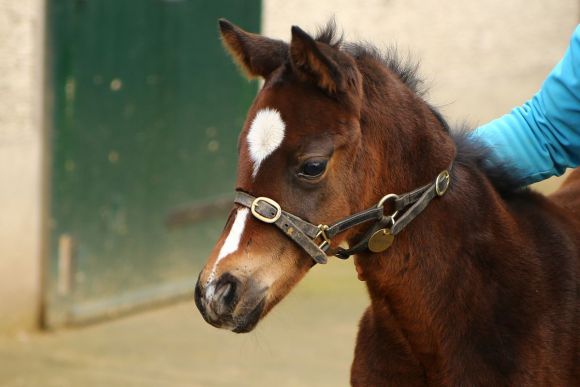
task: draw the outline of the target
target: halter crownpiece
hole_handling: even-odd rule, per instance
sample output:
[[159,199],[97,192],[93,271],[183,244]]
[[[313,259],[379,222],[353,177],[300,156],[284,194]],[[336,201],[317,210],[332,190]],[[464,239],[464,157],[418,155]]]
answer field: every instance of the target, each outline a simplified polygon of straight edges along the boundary
[[[322,264],[327,263],[327,255],[333,255],[341,259],[346,259],[352,255],[367,250],[376,253],[384,251],[390,247],[396,235],[427,207],[431,200],[444,195],[449,187],[451,178],[450,174],[452,164],[448,170],[444,170],[436,177],[435,181],[405,194],[387,194],[375,206],[344,218],[330,225],[323,224],[315,225],[283,210],[277,202],[267,197],[255,197],[243,191],[236,191],[234,202],[250,209],[252,215],[262,222],[275,225],[286,235],[296,243],[312,257],[315,262]],[[370,221],[375,221],[359,241],[351,248],[346,249],[339,247],[330,251],[332,238],[338,234],[354,227]],[[385,216],[384,211],[384,204],[393,201],[394,211],[391,215]]]

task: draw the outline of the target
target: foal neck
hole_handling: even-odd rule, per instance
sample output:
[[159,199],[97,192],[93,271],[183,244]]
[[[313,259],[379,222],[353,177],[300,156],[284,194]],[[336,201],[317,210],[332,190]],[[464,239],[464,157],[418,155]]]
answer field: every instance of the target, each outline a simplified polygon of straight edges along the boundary
[[[459,164],[454,166],[449,191],[442,197],[433,200],[425,210],[397,236],[391,248],[382,254],[365,254],[357,257],[357,263],[365,278],[371,300],[371,306],[377,329],[398,330],[407,341],[412,354],[425,368],[429,374],[436,374],[445,368],[444,362],[451,357],[450,352],[457,350],[446,336],[450,327],[455,327],[459,332],[470,318],[481,318],[477,309],[482,302],[478,297],[487,297],[485,286],[479,279],[473,258],[479,254],[486,254],[487,260],[501,266],[481,239],[484,231],[486,240],[500,240],[513,221],[499,196],[482,173]],[[484,203],[486,207],[484,211],[477,207]]]
[[365,83],[365,99],[361,112],[361,125],[364,150],[364,163],[370,159],[375,165],[373,179],[377,189],[370,195],[378,195],[379,198],[387,193],[401,193],[411,191],[434,180],[438,173],[450,166],[455,154],[455,146],[448,133],[446,125],[435,111],[423,100],[392,74],[386,73],[382,82]]
[[[357,269],[366,281],[372,303],[373,315],[379,328],[386,321],[395,322],[403,337],[407,338],[414,355],[426,366],[430,365],[438,366],[442,358],[441,325],[445,323],[445,316],[440,315],[442,304],[454,302],[453,279],[461,277],[463,268],[454,260],[466,247],[466,241],[473,224],[480,223],[483,228],[498,220],[487,215],[482,217],[480,212],[470,210],[469,206],[486,203],[491,213],[499,214],[500,220],[505,212],[498,195],[480,171],[471,171],[461,165],[454,165],[449,190],[444,196],[434,199],[423,212],[398,235],[389,250],[381,254],[360,254],[357,258]],[[449,167],[456,155],[456,147],[439,117],[422,99],[399,83],[389,82],[391,87],[379,89],[367,85],[366,95],[371,97],[362,110],[363,135],[370,139],[374,159],[379,160],[377,171],[377,191],[371,195],[408,192],[434,180],[438,173]],[[374,114],[374,120],[365,119],[365,114]],[[492,232],[502,232],[498,229]]]

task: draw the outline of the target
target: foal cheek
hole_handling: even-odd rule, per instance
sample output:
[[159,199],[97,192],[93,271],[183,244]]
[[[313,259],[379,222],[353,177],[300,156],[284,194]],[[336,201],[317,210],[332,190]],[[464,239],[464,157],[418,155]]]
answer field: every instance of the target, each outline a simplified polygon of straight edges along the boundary
[[300,253],[296,253],[291,256],[285,256],[281,258],[285,261],[276,265],[276,270],[270,272],[268,280],[269,280],[271,284],[269,294],[269,300],[276,303],[287,295],[300,281],[316,263],[311,258]]
[[354,263],[357,274],[357,278],[361,281],[366,281],[366,278],[364,274],[364,271],[361,265],[360,264],[358,256],[355,255],[354,258]]

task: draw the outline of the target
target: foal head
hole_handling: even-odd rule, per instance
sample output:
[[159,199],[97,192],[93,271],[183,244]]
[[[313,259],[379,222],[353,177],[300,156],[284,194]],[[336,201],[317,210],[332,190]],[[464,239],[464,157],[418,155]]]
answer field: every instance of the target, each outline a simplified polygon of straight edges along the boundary
[[[239,155],[237,189],[257,197],[261,196],[273,199],[285,210],[313,224],[330,223],[369,206],[386,193],[410,188],[413,179],[403,178],[405,165],[412,165],[419,154],[429,149],[429,142],[417,146],[411,127],[416,126],[417,116],[436,121],[424,103],[417,107],[418,98],[400,76],[367,55],[364,61],[360,52],[342,49],[331,28],[327,28],[315,39],[297,27],[292,27],[292,38],[290,44],[246,32],[222,19],[220,26],[222,38],[226,47],[248,76],[263,78],[264,84],[250,109],[239,139]],[[314,261],[296,244],[276,228],[255,218],[247,207],[235,205],[223,231],[199,277],[196,289],[196,303],[206,321],[215,326],[241,332],[251,331],[260,319],[279,302],[313,265]],[[339,235],[332,244],[346,242],[357,233],[356,229]],[[429,166],[423,172],[427,174],[447,164],[446,160],[437,165]],[[387,165],[396,159],[397,168]],[[391,131],[391,139],[384,131]],[[383,177],[389,167],[388,177]]]

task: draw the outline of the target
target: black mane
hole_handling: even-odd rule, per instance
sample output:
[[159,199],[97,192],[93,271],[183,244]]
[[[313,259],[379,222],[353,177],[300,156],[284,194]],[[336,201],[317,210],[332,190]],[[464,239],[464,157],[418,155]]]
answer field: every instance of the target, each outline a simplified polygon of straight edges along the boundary
[[338,33],[335,20],[331,19],[326,25],[318,30],[315,39],[346,52],[359,61],[371,59],[382,64],[390,70],[411,90],[427,103],[433,113],[441,123],[445,131],[449,133],[457,148],[457,154],[455,163],[471,169],[475,168],[481,170],[489,179],[498,192],[505,197],[510,196],[516,193],[526,191],[510,171],[514,171],[517,167],[510,165],[501,165],[495,161],[492,150],[482,142],[474,139],[469,134],[471,130],[466,125],[451,129],[444,117],[437,109],[425,101],[424,97],[427,91],[424,81],[419,75],[419,62],[410,60],[409,56],[402,58],[395,45],[382,51],[370,42],[343,42],[343,33]]

